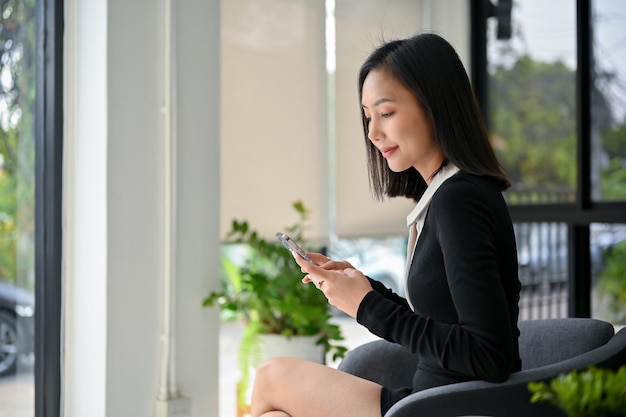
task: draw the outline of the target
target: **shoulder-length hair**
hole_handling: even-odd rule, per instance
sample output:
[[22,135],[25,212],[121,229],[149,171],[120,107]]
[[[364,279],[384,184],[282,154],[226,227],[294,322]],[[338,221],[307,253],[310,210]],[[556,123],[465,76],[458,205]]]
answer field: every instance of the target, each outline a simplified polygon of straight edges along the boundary
[[[444,157],[444,165],[449,162],[457,166],[460,170],[473,174],[493,178],[502,190],[509,188],[511,184],[498,161],[489,141],[485,125],[467,75],[459,56],[451,45],[440,36],[430,33],[422,33],[406,39],[390,41],[377,48],[366,60],[361,67],[359,75],[359,98],[361,102],[364,81],[371,70],[385,68],[406,88],[413,93],[432,125],[434,142],[440,147]],[[402,172],[393,172],[375,146],[368,138],[368,123],[361,109],[363,128],[367,151],[370,189],[379,201],[387,197],[405,196],[416,201],[420,199],[427,186],[424,178],[412,167]]]

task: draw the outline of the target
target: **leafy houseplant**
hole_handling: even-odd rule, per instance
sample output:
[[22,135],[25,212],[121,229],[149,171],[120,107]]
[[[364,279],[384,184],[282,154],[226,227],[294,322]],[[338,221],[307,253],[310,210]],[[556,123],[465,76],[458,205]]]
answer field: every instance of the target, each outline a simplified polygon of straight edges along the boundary
[[[222,281],[222,290],[211,292],[203,301],[203,306],[208,307],[218,304],[222,311],[242,320],[246,323],[240,346],[239,361],[242,377],[238,390],[240,404],[244,403],[249,380],[250,367],[257,366],[260,361],[260,343],[262,334],[275,334],[290,338],[296,336],[317,336],[317,344],[324,346],[324,352],[332,354],[333,360],[343,357],[347,348],[334,343],[343,340],[340,328],[330,322],[331,316],[326,298],[315,286],[301,284],[303,274],[290,252],[277,240],[268,241],[251,229],[247,221],[233,220],[231,230],[227,236],[227,243],[243,244],[247,251],[242,264],[238,264],[224,256],[222,260],[225,277]],[[302,202],[298,201],[291,204],[298,215],[298,222],[284,230],[298,242],[303,242],[303,234],[309,212]]]
[[561,408],[570,417],[626,417],[626,364],[615,371],[599,368],[592,366],[582,372],[573,371],[555,378],[548,384],[544,382],[532,382],[528,384],[528,389],[532,394],[530,403],[547,402]]

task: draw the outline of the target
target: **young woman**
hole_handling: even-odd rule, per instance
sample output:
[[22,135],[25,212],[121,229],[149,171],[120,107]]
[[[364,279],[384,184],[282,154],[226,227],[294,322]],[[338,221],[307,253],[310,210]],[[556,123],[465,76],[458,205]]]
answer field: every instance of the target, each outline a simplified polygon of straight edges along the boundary
[[410,38],[386,43],[373,52],[360,69],[359,91],[367,150],[370,182],[374,195],[379,199],[402,196],[415,200],[417,205],[407,218],[410,233],[407,261],[406,300],[354,269],[347,261],[333,261],[319,254],[310,253],[318,267],[299,257],[295,259],[306,274],[302,282],[315,284],[333,305],[353,317],[375,335],[403,346],[419,358],[412,386],[401,389],[392,389],[325,366],[291,358],[277,358],[262,364],[256,375],[252,398],[252,417],[382,416],[396,402],[413,392],[436,386],[475,379],[500,382],[520,368],[517,321],[520,284],[517,275],[517,254],[512,224],[501,192],[511,186],[494,154],[464,67],[452,46],[436,34],[421,34]]

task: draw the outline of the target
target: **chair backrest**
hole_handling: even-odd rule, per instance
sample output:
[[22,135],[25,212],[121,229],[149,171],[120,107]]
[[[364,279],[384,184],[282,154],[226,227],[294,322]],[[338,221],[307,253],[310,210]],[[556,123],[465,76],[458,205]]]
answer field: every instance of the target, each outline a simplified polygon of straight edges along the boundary
[[522,362],[522,370],[528,370],[566,360],[592,350],[607,343],[615,333],[614,327],[609,323],[601,320],[588,318],[559,318],[553,319],[521,320],[518,324],[520,334],[519,341],[520,355]]

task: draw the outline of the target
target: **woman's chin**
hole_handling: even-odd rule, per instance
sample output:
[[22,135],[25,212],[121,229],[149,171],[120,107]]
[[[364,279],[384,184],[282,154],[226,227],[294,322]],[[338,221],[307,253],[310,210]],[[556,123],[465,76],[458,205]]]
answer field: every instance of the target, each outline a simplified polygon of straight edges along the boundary
[[408,167],[403,165],[395,164],[394,163],[387,160],[387,164],[389,169],[393,172],[398,173],[405,171],[412,167],[408,166]]

